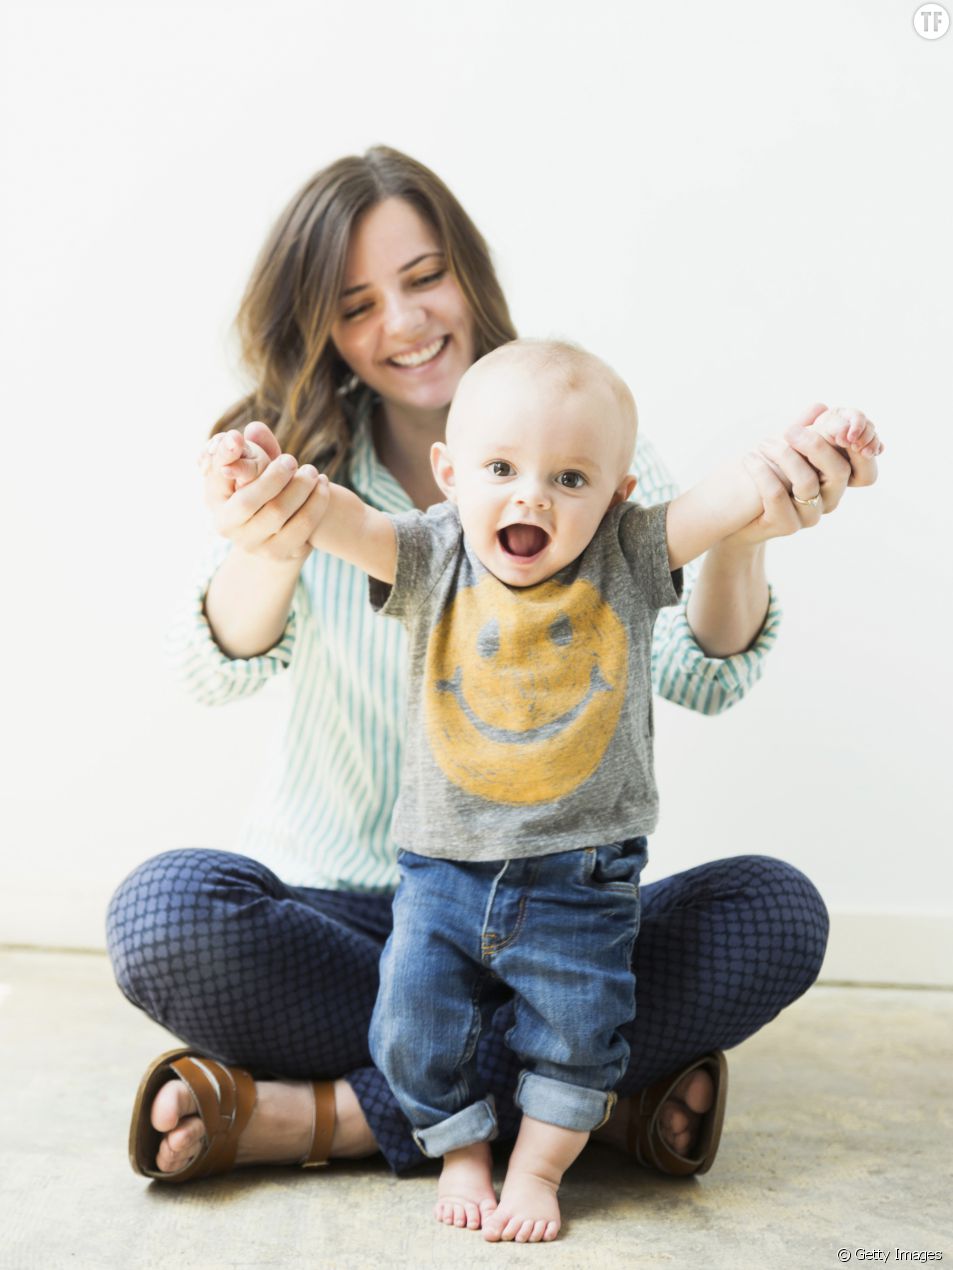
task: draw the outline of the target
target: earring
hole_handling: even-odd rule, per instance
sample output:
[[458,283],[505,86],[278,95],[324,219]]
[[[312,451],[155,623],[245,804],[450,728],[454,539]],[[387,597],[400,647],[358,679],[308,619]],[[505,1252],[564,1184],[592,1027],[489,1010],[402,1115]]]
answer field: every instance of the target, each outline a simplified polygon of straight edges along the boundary
[[353,373],[337,388],[336,392],[338,397],[344,397],[349,395],[358,389],[362,382],[357,374]]

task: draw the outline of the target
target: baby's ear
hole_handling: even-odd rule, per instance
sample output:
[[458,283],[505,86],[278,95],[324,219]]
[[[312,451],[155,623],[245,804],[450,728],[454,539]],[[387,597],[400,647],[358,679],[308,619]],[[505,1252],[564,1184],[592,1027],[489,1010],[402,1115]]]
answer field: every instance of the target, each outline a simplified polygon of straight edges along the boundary
[[636,486],[637,482],[637,478],[632,474],[628,474],[619,485],[613,495],[609,506],[610,508],[628,500]]
[[452,461],[446,444],[442,442],[435,442],[432,446],[430,454],[433,475],[438,486],[450,502],[456,503],[455,474]]

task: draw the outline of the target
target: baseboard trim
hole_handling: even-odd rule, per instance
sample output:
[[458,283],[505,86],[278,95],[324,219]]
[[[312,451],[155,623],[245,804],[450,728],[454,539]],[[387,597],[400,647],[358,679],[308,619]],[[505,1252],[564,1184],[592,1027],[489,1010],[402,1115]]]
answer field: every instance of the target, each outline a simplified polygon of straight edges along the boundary
[[858,984],[872,987],[953,988],[953,915],[838,912],[831,912],[831,927],[828,948],[818,981],[830,985]]

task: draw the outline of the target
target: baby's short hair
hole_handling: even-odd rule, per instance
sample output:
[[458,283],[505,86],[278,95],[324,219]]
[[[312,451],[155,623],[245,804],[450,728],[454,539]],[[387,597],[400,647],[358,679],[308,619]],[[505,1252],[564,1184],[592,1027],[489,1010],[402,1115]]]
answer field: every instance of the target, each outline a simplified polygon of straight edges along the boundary
[[593,383],[602,384],[610,390],[619,409],[619,422],[622,433],[621,442],[625,453],[624,464],[628,464],[634,451],[638,422],[637,411],[633,395],[623,379],[603,360],[579,345],[563,339],[520,338],[499,346],[474,363],[463,375],[460,386],[477,382],[484,373],[513,364],[541,377],[565,392],[581,391]]

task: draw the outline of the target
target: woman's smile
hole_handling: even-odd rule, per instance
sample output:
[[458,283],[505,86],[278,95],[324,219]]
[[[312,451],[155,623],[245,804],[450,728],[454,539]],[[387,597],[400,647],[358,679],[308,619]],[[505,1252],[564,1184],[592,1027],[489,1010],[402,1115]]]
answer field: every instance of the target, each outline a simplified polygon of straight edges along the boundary
[[392,355],[387,361],[393,366],[403,369],[419,370],[435,361],[443,352],[450,340],[450,336],[444,335],[429,343],[406,352]]

